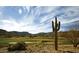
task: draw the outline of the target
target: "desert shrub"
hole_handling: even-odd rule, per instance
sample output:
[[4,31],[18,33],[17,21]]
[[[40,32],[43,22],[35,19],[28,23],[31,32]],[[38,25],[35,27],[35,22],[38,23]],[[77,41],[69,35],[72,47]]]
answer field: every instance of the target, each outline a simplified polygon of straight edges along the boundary
[[14,51],[15,50],[15,46],[13,44],[9,44],[8,49],[8,51]]
[[19,50],[17,51],[22,50],[26,50],[26,44],[23,42],[19,42],[15,44],[9,44],[8,49],[8,51],[14,51]]
[[70,40],[73,45],[73,47],[75,47],[76,48],[79,43],[79,38],[78,40],[79,36],[79,32],[75,30],[71,29],[73,30],[70,30],[66,36],[67,36],[68,39],[69,37],[69,42]]

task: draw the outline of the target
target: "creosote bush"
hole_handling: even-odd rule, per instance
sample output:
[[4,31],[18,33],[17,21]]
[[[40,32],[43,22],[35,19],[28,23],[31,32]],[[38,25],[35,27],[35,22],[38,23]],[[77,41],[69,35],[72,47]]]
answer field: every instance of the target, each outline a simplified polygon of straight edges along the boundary
[[9,44],[8,49],[8,51],[15,51],[26,50],[26,44],[23,42],[19,42],[15,44]]

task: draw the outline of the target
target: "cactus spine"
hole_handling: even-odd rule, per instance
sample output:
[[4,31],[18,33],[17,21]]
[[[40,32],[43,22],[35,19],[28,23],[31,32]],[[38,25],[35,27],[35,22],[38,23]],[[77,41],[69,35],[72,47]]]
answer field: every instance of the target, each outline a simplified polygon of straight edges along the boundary
[[59,31],[60,27],[60,20],[58,23],[57,18],[58,17],[55,17],[55,21],[56,22],[52,21],[52,27],[55,37],[55,50],[58,50],[58,38],[57,31]]

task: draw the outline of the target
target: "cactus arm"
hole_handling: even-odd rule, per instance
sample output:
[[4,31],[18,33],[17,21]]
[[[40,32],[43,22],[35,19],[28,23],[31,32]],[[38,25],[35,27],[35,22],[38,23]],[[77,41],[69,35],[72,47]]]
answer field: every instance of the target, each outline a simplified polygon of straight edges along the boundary
[[54,26],[54,22],[52,20],[52,25],[53,33],[55,31]]
[[57,17],[55,17],[56,22],[57,21]]
[[59,31],[60,27],[60,20],[59,23],[57,25],[57,31]]

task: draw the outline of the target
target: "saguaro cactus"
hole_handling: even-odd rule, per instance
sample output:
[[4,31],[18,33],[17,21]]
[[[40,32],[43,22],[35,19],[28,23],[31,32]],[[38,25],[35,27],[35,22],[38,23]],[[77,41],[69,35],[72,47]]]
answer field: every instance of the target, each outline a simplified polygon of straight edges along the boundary
[[59,31],[60,27],[60,20],[58,23],[57,18],[58,17],[55,17],[55,21],[56,22],[52,21],[52,27],[55,37],[55,50],[58,50],[58,38],[57,31]]

